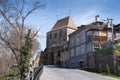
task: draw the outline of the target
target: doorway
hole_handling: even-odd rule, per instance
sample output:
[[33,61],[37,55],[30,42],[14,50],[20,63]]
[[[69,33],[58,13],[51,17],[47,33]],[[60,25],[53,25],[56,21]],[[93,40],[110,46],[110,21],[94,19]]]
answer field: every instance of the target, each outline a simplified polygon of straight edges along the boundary
[[81,70],[84,66],[84,61],[82,59],[80,62],[79,60],[80,66]]
[[55,54],[51,53],[50,58],[51,65],[54,65],[54,55]]

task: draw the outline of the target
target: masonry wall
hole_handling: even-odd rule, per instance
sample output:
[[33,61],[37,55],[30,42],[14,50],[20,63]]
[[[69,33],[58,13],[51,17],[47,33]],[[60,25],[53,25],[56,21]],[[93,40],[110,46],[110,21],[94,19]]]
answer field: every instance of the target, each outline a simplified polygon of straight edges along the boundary
[[113,58],[113,54],[111,52],[111,54],[103,56],[95,56],[95,60],[96,68],[97,70],[100,63],[104,72],[106,69],[106,65],[108,64],[110,68],[110,71],[113,72],[114,70],[114,65],[113,60],[114,62]]
[[88,68],[93,69],[97,68],[95,66],[95,57],[92,55],[88,57]]
[[70,35],[70,42],[69,51],[70,55],[69,64],[70,67],[75,67],[78,68],[76,67],[82,68],[86,68],[87,66],[87,55],[88,57],[87,52],[86,37],[86,28],[82,27],[83,28],[80,28],[75,32]]
[[48,32],[47,35],[47,41],[46,48],[47,46],[46,51],[46,52],[48,56],[47,55],[48,64],[61,64],[62,63],[64,67],[66,65],[65,61],[67,60],[64,58],[68,58],[68,56],[66,56],[68,52],[67,52],[66,48],[67,50],[68,46],[66,47],[63,46],[66,45],[67,45],[68,39],[69,41],[68,35],[74,31],[76,30],[74,29],[73,29],[65,27],[65,28],[60,29],[53,31]]
[[64,27],[64,29],[57,30],[52,32],[48,32],[47,35],[47,47],[49,48],[63,45],[67,40],[67,31]]

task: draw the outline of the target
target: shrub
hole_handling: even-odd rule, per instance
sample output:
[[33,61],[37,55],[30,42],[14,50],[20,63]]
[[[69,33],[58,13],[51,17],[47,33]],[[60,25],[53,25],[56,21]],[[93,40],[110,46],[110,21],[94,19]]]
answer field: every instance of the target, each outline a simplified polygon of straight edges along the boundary
[[99,69],[100,74],[102,71],[102,67],[100,63],[98,67]]
[[117,75],[120,76],[120,66],[117,66]]
[[106,74],[109,75],[110,73],[110,68],[108,64],[106,66]]

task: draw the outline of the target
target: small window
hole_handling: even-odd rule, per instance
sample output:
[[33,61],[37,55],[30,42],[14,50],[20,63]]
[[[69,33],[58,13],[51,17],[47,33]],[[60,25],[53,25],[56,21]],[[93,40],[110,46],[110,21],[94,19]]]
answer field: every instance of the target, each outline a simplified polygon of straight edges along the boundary
[[60,31],[60,38],[62,35],[62,31]]
[[94,43],[94,48],[99,48],[99,44],[97,42],[95,45]]
[[57,37],[57,33],[55,33],[55,39]]
[[50,34],[50,40],[52,38],[52,34]]
[[71,49],[71,57],[75,56],[74,55],[74,49]]
[[99,31],[93,31],[93,35],[99,35]]

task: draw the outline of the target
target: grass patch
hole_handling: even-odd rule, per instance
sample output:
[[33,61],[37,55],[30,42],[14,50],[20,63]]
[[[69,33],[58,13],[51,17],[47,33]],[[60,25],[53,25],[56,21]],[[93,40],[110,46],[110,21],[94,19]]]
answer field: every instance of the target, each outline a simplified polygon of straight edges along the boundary
[[99,74],[103,76],[107,76],[113,78],[120,79],[120,75],[119,77],[117,74],[112,73],[106,74],[106,72],[99,72],[98,70],[92,69],[83,69],[86,71],[94,73]]
[[106,74],[106,72],[101,72],[103,73],[98,73],[104,76],[106,76],[114,78],[120,79],[120,76],[115,75],[114,73]]

